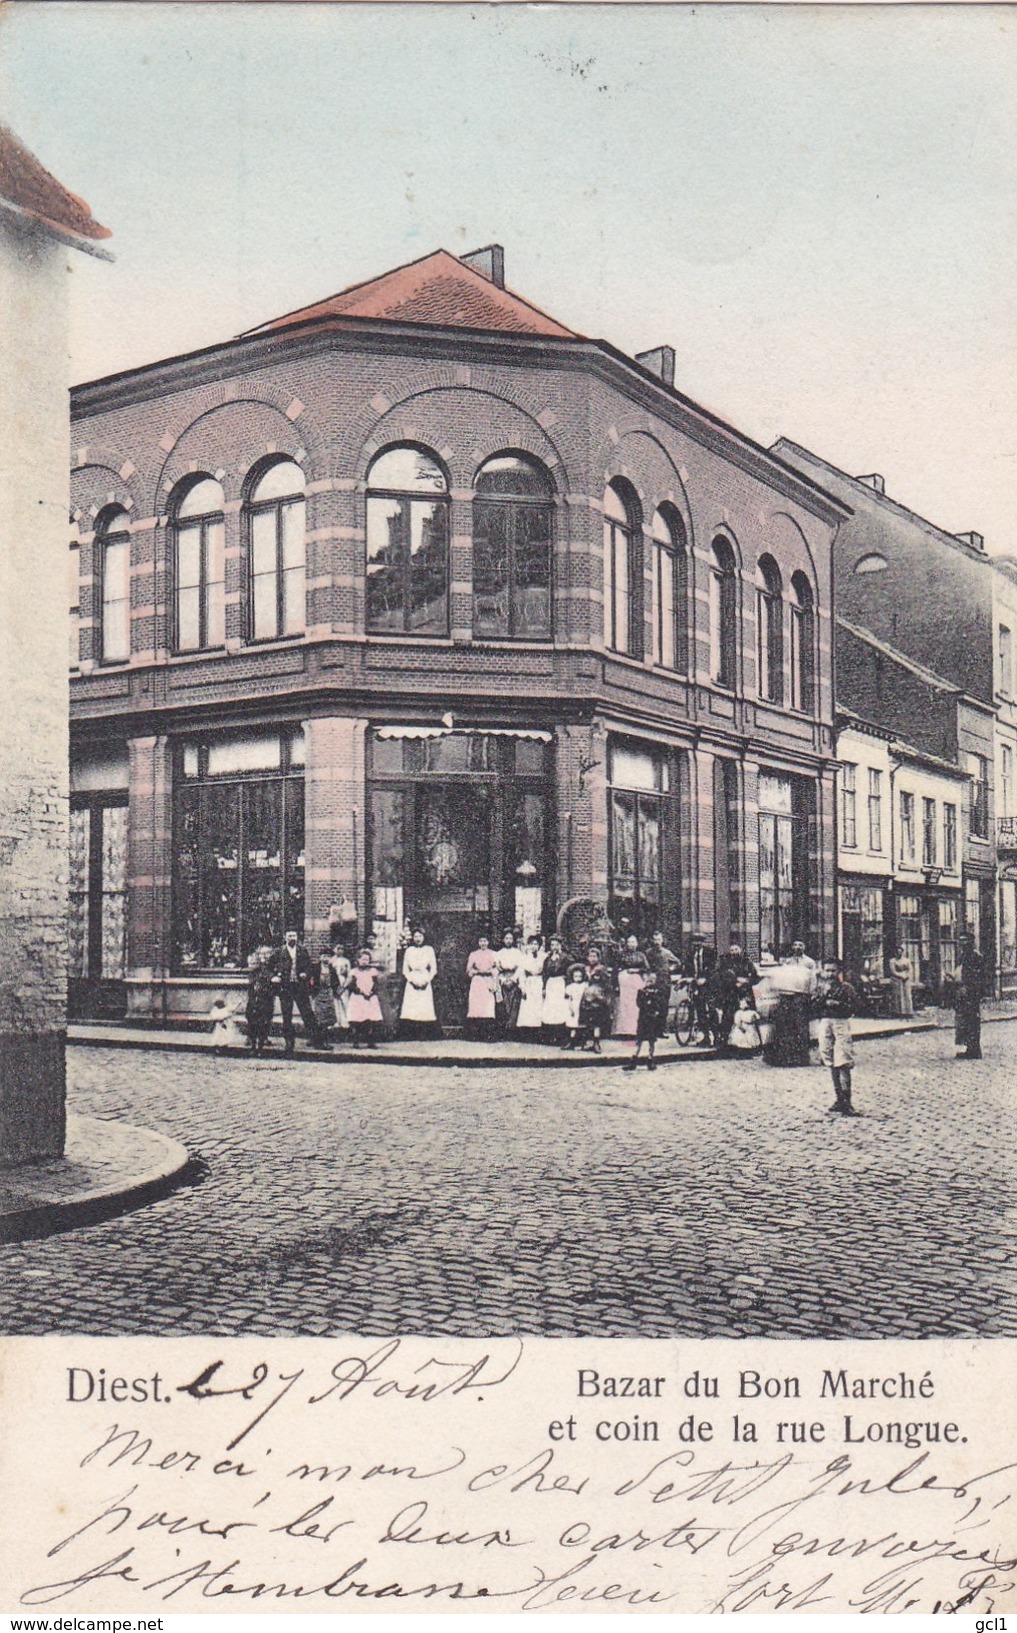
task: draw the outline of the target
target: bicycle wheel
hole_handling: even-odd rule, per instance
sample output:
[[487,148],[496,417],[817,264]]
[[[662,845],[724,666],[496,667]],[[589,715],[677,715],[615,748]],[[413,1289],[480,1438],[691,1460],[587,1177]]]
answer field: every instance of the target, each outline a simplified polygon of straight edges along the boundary
[[688,1046],[692,1042],[695,1029],[695,1018],[693,1005],[686,997],[678,1001],[675,1012],[675,1037],[680,1046]]

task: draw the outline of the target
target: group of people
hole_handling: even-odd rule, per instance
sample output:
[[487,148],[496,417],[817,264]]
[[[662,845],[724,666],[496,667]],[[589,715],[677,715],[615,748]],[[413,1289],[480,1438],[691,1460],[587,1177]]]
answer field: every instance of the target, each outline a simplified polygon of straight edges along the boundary
[[473,1037],[529,1035],[566,1049],[586,1049],[599,1054],[605,1036],[631,1037],[648,1043],[651,1060],[655,1043],[664,1030],[671,993],[671,975],[679,962],[656,931],[644,947],[635,935],[629,935],[620,946],[591,943],[580,954],[568,948],[560,935],[519,937],[512,929],[505,931],[497,948],[482,934],[467,961],[467,1029]]
[[309,1046],[318,1049],[330,1047],[331,1017],[323,1019],[315,1007],[315,999],[324,981],[330,993],[336,1023],[349,1029],[356,1047],[376,1047],[382,1032],[384,1019],[380,999],[380,975],[369,947],[361,950],[353,962],[343,953],[335,952],[316,962],[294,930],[286,932],[281,948],[262,946],[252,952],[248,960],[248,984],[245,1009],[246,1035],[240,1030],[237,1013],[220,997],[212,1006],[211,1017],[216,1045],[223,1047],[245,1043],[250,1051],[260,1057],[268,1047],[278,1002],[285,1055],[292,1056],[295,1051],[294,1008],[299,1014]]
[[[634,1071],[643,1057],[649,1070],[656,1070],[655,1049],[672,1021],[676,994],[686,994],[694,1012],[699,1044],[735,1056],[761,1055],[767,1064],[780,1067],[808,1066],[815,1020],[821,1062],[831,1070],[837,1100],[830,1110],[851,1116],[852,1018],[860,1008],[861,997],[837,960],[827,958],[821,968],[798,940],[780,962],[768,953],[755,965],[736,941],[720,957],[703,936],[696,936],[683,957],[671,951],[659,930],[643,942],[635,935],[572,952],[560,935],[525,937],[507,928],[497,948],[481,933],[465,964],[467,1034],[477,1038],[528,1036],[565,1049],[600,1051],[605,1036],[635,1039],[635,1049],[624,1069]],[[285,1054],[295,1052],[294,1008],[300,1015],[308,1042],[314,1048],[328,1047],[332,1031],[348,1034],[355,1047],[373,1048],[396,1021],[403,1035],[436,1033],[435,985],[438,961],[423,929],[418,926],[407,941],[400,960],[403,985],[398,1017],[390,1015],[380,970],[370,945],[352,955],[339,945],[315,961],[292,929],[278,948],[261,947],[250,956],[246,1010],[246,1045],[257,1056],[267,1048],[278,1002]],[[980,1004],[984,969],[970,936],[963,936],[955,986],[956,1040],[966,1058],[980,1058]],[[217,1044],[244,1043],[236,1016],[220,998],[211,1011]],[[902,952],[889,966],[910,999],[910,975]],[[323,1016],[320,1001],[325,994],[332,1014]]]

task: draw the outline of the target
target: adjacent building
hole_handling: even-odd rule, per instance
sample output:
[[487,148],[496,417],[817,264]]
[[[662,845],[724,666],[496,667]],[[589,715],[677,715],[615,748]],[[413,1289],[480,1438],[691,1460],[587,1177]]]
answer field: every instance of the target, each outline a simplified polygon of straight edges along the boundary
[[1017,761],[1017,675],[1014,645],[1017,634],[1017,557],[997,557],[992,559],[994,596],[996,733],[995,754],[995,799],[997,866],[997,920],[999,981],[1003,994],[1017,994],[1017,794],[1014,780]]
[[964,860],[968,846],[969,778],[954,763],[918,750],[884,729],[847,714],[840,716],[838,751],[840,787],[838,890],[840,953],[850,970],[884,977],[893,952],[901,947],[910,961],[919,997],[944,998],[958,965],[958,939],[964,924]]
[[0,342],[5,367],[0,372],[0,425],[4,441],[0,469],[0,839],[0,1166],[56,1156],[63,1152],[66,1008],[65,929],[67,905],[67,693],[66,640],[62,610],[66,553],[67,457],[68,248],[99,254],[109,231],[94,220],[88,206],[61,186],[7,127],[0,126]]
[[838,703],[966,775],[969,793],[963,861],[964,925],[973,934],[999,989],[1003,972],[1003,918],[1015,905],[1009,892],[1004,903],[997,874],[997,791],[1004,772],[1003,742],[997,722],[1002,666],[1013,617],[999,610],[1007,595],[1005,570],[996,569],[979,533],[950,534],[888,496],[881,474],[852,477],[785,438],[773,445],[777,455],[827,488],[852,510],[838,534],[834,563],[834,592],[838,617],[835,655]]
[[803,937],[817,954],[834,945],[835,781],[831,550],[849,505],[677,392],[669,347],[632,358],[563,326],[506,287],[500,248],[457,258],[442,251],[220,345],[78,387],[72,397],[72,1000],[76,1010],[170,1019],[207,1009],[215,991],[240,980],[249,953],[293,923],[313,945],[369,936],[390,969],[408,927],[421,921],[438,951],[441,1019],[461,1018],[466,955],[479,931],[575,929],[607,913],[618,929],[663,930],[672,946],[700,930],[718,945],[737,938],[755,953]]

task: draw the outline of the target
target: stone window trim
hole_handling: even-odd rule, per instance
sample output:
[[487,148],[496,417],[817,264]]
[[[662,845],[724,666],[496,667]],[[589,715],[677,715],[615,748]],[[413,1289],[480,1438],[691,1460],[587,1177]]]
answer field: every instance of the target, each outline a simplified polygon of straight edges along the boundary
[[92,547],[93,652],[97,662],[104,667],[130,662],[131,654],[131,533],[128,513],[122,505],[110,504],[97,516]]
[[198,471],[182,481],[172,493],[169,514],[171,597],[171,650],[175,653],[221,651],[225,646],[225,498],[219,477]]
[[783,583],[779,567],[771,554],[763,554],[757,561],[755,580],[757,692],[762,701],[782,706],[784,699],[784,672]]

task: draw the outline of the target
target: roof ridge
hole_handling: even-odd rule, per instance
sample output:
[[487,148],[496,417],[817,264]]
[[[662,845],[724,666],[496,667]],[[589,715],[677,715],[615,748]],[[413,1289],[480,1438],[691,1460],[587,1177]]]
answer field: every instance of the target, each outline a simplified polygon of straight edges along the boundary
[[64,186],[41,162],[6,123],[0,122],[0,205],[32,220],[58,236],[80,241],[83,248],[112,236],[111,230],[95,220],[87,202]]
[[[245,339],[318,317],[354,318],[368,316],[380,321],[420,322],[430,327],[469,327],[492,332],[531,332],[557,338],[583,338],[517,291],[493,280],[441,246],[425,255],[354,284],[241,332],[236,338]],[[480,310],[470,311],[471,301]],[[453,291],[458,283],[460,298]]]

